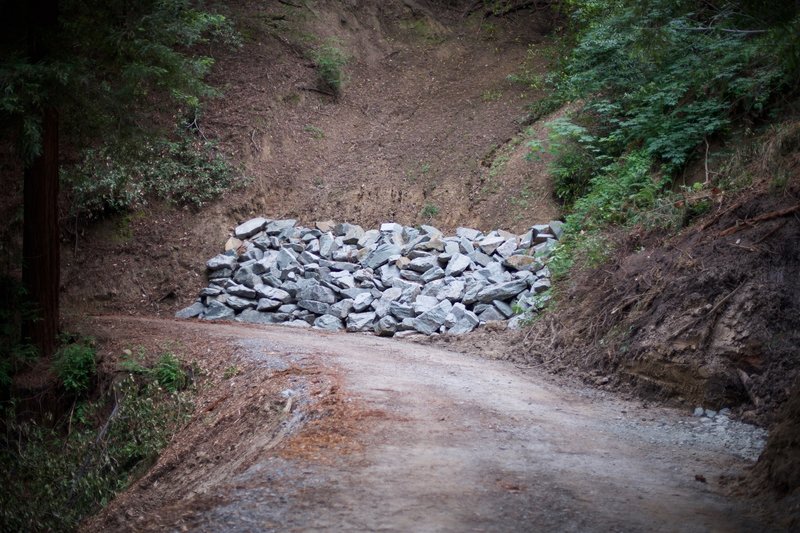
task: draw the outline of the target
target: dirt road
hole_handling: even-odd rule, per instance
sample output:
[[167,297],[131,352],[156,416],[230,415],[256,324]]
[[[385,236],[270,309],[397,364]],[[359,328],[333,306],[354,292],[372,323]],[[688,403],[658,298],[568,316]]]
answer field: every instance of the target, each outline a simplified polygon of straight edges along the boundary
[[[723,426],[701,421],[685,413],[618,400],[607,394],[554,383],[536,374],[536,370],[402,341],[365,336],[290,329],[283,327],[261,328],[228,324],[207,324],[139,319],[141,326],[163,322],[204,335],[241,344],[243,356],[278,373],[301,366],[314,372],[296,374],[283,392],[287,414],[279,428],[248,433],[258,458],[243,464],[240,458],[253,450],[217,457],[216,464],[234,461],[240,466],[211,473],[168,512],[149,509],[159,520],[139,522],[137,529],[187,529],[205,531],[319,530],[422,531],[749,531],[762,529],[756,517],[748,516],[745,504],[725,498],[720,480],[735,478],[757,453],[758,439],[752,428],[731,421]],[[330,409],[320,409],[319,386],[322,381],[338,396]],[[136,490],[159,490],[169,486],[169,475]]]

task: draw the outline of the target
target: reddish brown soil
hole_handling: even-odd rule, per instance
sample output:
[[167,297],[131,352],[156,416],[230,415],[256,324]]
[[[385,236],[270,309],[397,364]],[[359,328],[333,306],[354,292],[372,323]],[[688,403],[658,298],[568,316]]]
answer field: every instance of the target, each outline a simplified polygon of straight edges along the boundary
[[[307,226],[318,220],[352,221],[368,227],[390,220],[408,224],[430,222],[446,230],[463,225],[519,231],[557,217],[544,161],[524,159],[527,147],[518,135],[527,104],[543,94],[505,78],[525,63],[533,72],[543,72],[547,64],[540,55],[528,56],[528,46],[547,47],[551,25],[546,16],[525,11],[501,18],[483,19],[479,13],[464,17],[466,3],[366,2],[316,2],[305,7],[242,0],[228,6],[244,37],[244,47],[235,51],[217,51],[218,61],[211,80],[225,95],[208,103],[198,123],[202,134],[219,141],[221,149],[253,179],[247,189],[233,192],[197,213],[152,205],[148,210],[80,229],[78,237],[64,247],[63,299],[67,313],[102,310],[168,315],[191,301],[205,281],[203,262],[220,250],[233,226],[250,216],[294,217]],[[337,98],[311,90],[318,88],[317,73],[308,57],[310,50],[332,37],[349,54],[348,81]],[[537,125],[533,135],[544,138],[547,131]]]

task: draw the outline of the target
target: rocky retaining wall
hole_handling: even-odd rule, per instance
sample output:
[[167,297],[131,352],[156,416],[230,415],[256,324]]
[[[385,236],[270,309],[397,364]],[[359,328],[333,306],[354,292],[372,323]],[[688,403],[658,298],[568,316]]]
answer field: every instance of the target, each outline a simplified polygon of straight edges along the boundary
[[295,220],[256,218],[237,226],[224,251],[207,262],[209,284],[194,304],[176,313],[178,318],[225,319],[259,324],[272,323],[354,332],[370,331],[383,336],[443,333],[464,334],[489,321],[509,320],[512,328],[545,305],[550,282],[546,261],[562,232],[562,222],[534,226],[522,236],[498,230],[485,234],[471,228],[457,228],[455,236],[447,236],[428,224],[415,228],[389,222],[369,231],[349,223],[317,222],[315,229],[298,227]]

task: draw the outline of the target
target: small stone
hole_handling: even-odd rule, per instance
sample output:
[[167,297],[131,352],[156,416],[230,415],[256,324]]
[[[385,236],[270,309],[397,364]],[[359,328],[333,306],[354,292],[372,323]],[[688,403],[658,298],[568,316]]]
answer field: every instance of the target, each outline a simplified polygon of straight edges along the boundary
[[268,220],[262,217],[258,217],[249,220],[241,224],[235,228],[234,233],[235,237],[239,239],[244,239],[253,235],[259,232],[264,228],[268,221]]
[[432,296],[422,295],[418,295],[415,300],[412,306],[416,314],[422,314],[428,311],[437,305],[439,302],[438,298]]
[[694,417],[700,417],[704,416],[705,411],[703,407],[699,406],[695,408],[693,414]]

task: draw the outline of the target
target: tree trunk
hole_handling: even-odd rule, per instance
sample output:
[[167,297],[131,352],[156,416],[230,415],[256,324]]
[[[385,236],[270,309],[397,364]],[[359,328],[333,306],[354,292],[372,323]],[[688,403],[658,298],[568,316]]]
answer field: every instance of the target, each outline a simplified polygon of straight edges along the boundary
[[[58,215],[59,178],[58,174],[59,154],[58,113],[54,106],[47,101],[54,97],[50,95],[46,100],[41,111],[42,143],[39,155],[24,170],[23,249],[22,282],[27,292],[27,298],[34,306],[34,317],[24,317],[22,328],[22,337],[38,348],[40,357],[51,357],[55,351],[59,320],[60,256],[60,237]],[[27,3],[28,51],[32,62],[44,61],[48,52],[48,42],[58,27],[59,0],[32,0]]]
[[23,281],[29,300],[35,305],[35,316],[23,323],[23,336],[38,348],[41,356],[48,357],[55,352],[59,321],[60,251],[58,213],[58,188],[59,184],[58,167],[58,115],[56,109],[48,108],[43,113],[42,152],[25,171],[24,180],[23,269]]

